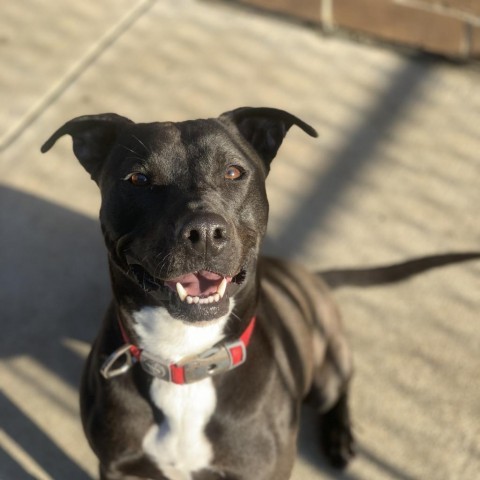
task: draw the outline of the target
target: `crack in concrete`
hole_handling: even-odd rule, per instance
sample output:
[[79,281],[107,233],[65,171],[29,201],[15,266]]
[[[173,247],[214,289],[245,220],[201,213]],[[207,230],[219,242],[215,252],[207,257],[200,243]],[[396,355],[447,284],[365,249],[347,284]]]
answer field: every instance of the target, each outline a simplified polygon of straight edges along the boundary
[[151,9],[157,0],[141,0],[117,23],[110,28],[57,82],[52,87],[0,138],[0,152],[5,150],[22,135],[26,128],[35,122],[43,113],[47,108],[60,98],[65,91],[78,80],[81,76],[97,59],[141,18]]

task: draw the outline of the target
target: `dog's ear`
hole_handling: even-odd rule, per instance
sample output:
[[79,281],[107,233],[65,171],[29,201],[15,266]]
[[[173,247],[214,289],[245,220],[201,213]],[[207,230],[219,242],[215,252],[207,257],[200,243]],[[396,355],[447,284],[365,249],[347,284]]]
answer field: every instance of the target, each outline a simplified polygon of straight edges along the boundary
[[77,117],[67,122],[61,127],[45,142],[41,148],[41,152],[44,153],[51,149],[58,139],[64,135],[71,135],[73,142],[73,150],[76,157],[94,180],[97,178],[99,170],[104,160],[108,155],[116,139],[118,131],[121,127],[133,122],[126,118],[116,114],[110,113],[105,114],[93,115],[88,115]]
[[220,119],[227,119],[234,123],[244,138],[249,142],[264,161],[268,169],[271,162],[276,155],[279,148],[285,136],[292,125],[296,125],[309,135],[316,138],[318,135],[315,129],[295,116],[285,111],[272,108],[261,108],[243,107],[232,111],[226,112],[220,116]]

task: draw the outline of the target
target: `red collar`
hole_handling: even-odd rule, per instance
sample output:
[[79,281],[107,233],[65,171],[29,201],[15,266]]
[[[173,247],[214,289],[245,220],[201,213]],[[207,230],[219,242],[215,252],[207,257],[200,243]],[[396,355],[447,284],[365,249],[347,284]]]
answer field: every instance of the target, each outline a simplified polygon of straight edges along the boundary
[[[134,361],[139,361],[143,369],[152,376],[180,385],[195,382],[233,369],[245,362],[247,353],[246,348],[249,344],[257,318],[253,317],[246,329],[237,341],[220,343],[200,354],[184,358],[174,363],[167,363],[132,344],[121,322],[119,324],[122,336],[125,344],[110,355],[103,364],[100,371],[104,378],[108,379],[124,373],[133,365]],[[117,366],[120,361],[124,357],[123,365]]]

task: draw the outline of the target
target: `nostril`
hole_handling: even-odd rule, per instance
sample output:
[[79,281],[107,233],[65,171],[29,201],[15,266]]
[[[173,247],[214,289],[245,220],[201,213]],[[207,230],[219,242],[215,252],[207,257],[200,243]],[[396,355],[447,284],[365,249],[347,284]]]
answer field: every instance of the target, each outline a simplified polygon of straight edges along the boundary
[[225,236],[225,232],[224,230],[220,228],[216,228],[214,231],[213,238],[216,240],[220,240],[224,238]]
[[199,231],[194,229],[190,231],[188,236],[187,238],[193,243],[197,243],[199,242],[201,237]]

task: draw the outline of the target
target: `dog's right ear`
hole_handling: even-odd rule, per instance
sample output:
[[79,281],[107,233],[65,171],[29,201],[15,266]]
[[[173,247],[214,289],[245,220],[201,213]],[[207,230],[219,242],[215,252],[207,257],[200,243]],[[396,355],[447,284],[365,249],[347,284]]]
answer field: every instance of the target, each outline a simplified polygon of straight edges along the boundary
[[73,142],[73,149],[74,153],[82,165],[90,174],[95,181],[103,162],[108,155],[117,137],[117,134],[121,127],[133,122],[125,117],[111,113],[106,114],[92,115],[88,115],[77,117],[67,122],[61,127],[45,142],[41,148],[41,152],[44,153],[51,149],[58,139],[64,135],[71,135]]
[[313,137],[317,137],[318,135],[315,129],[297,117],[283,110],[262,107],[262,108],[242,107],[222,114],[219,118],[233,123],[237,128],[241,134],[250,144],[264,162],[268,171],[270,164],[282,143],[285,136],[291,127],[295,125],[302,129],[304,132]]

